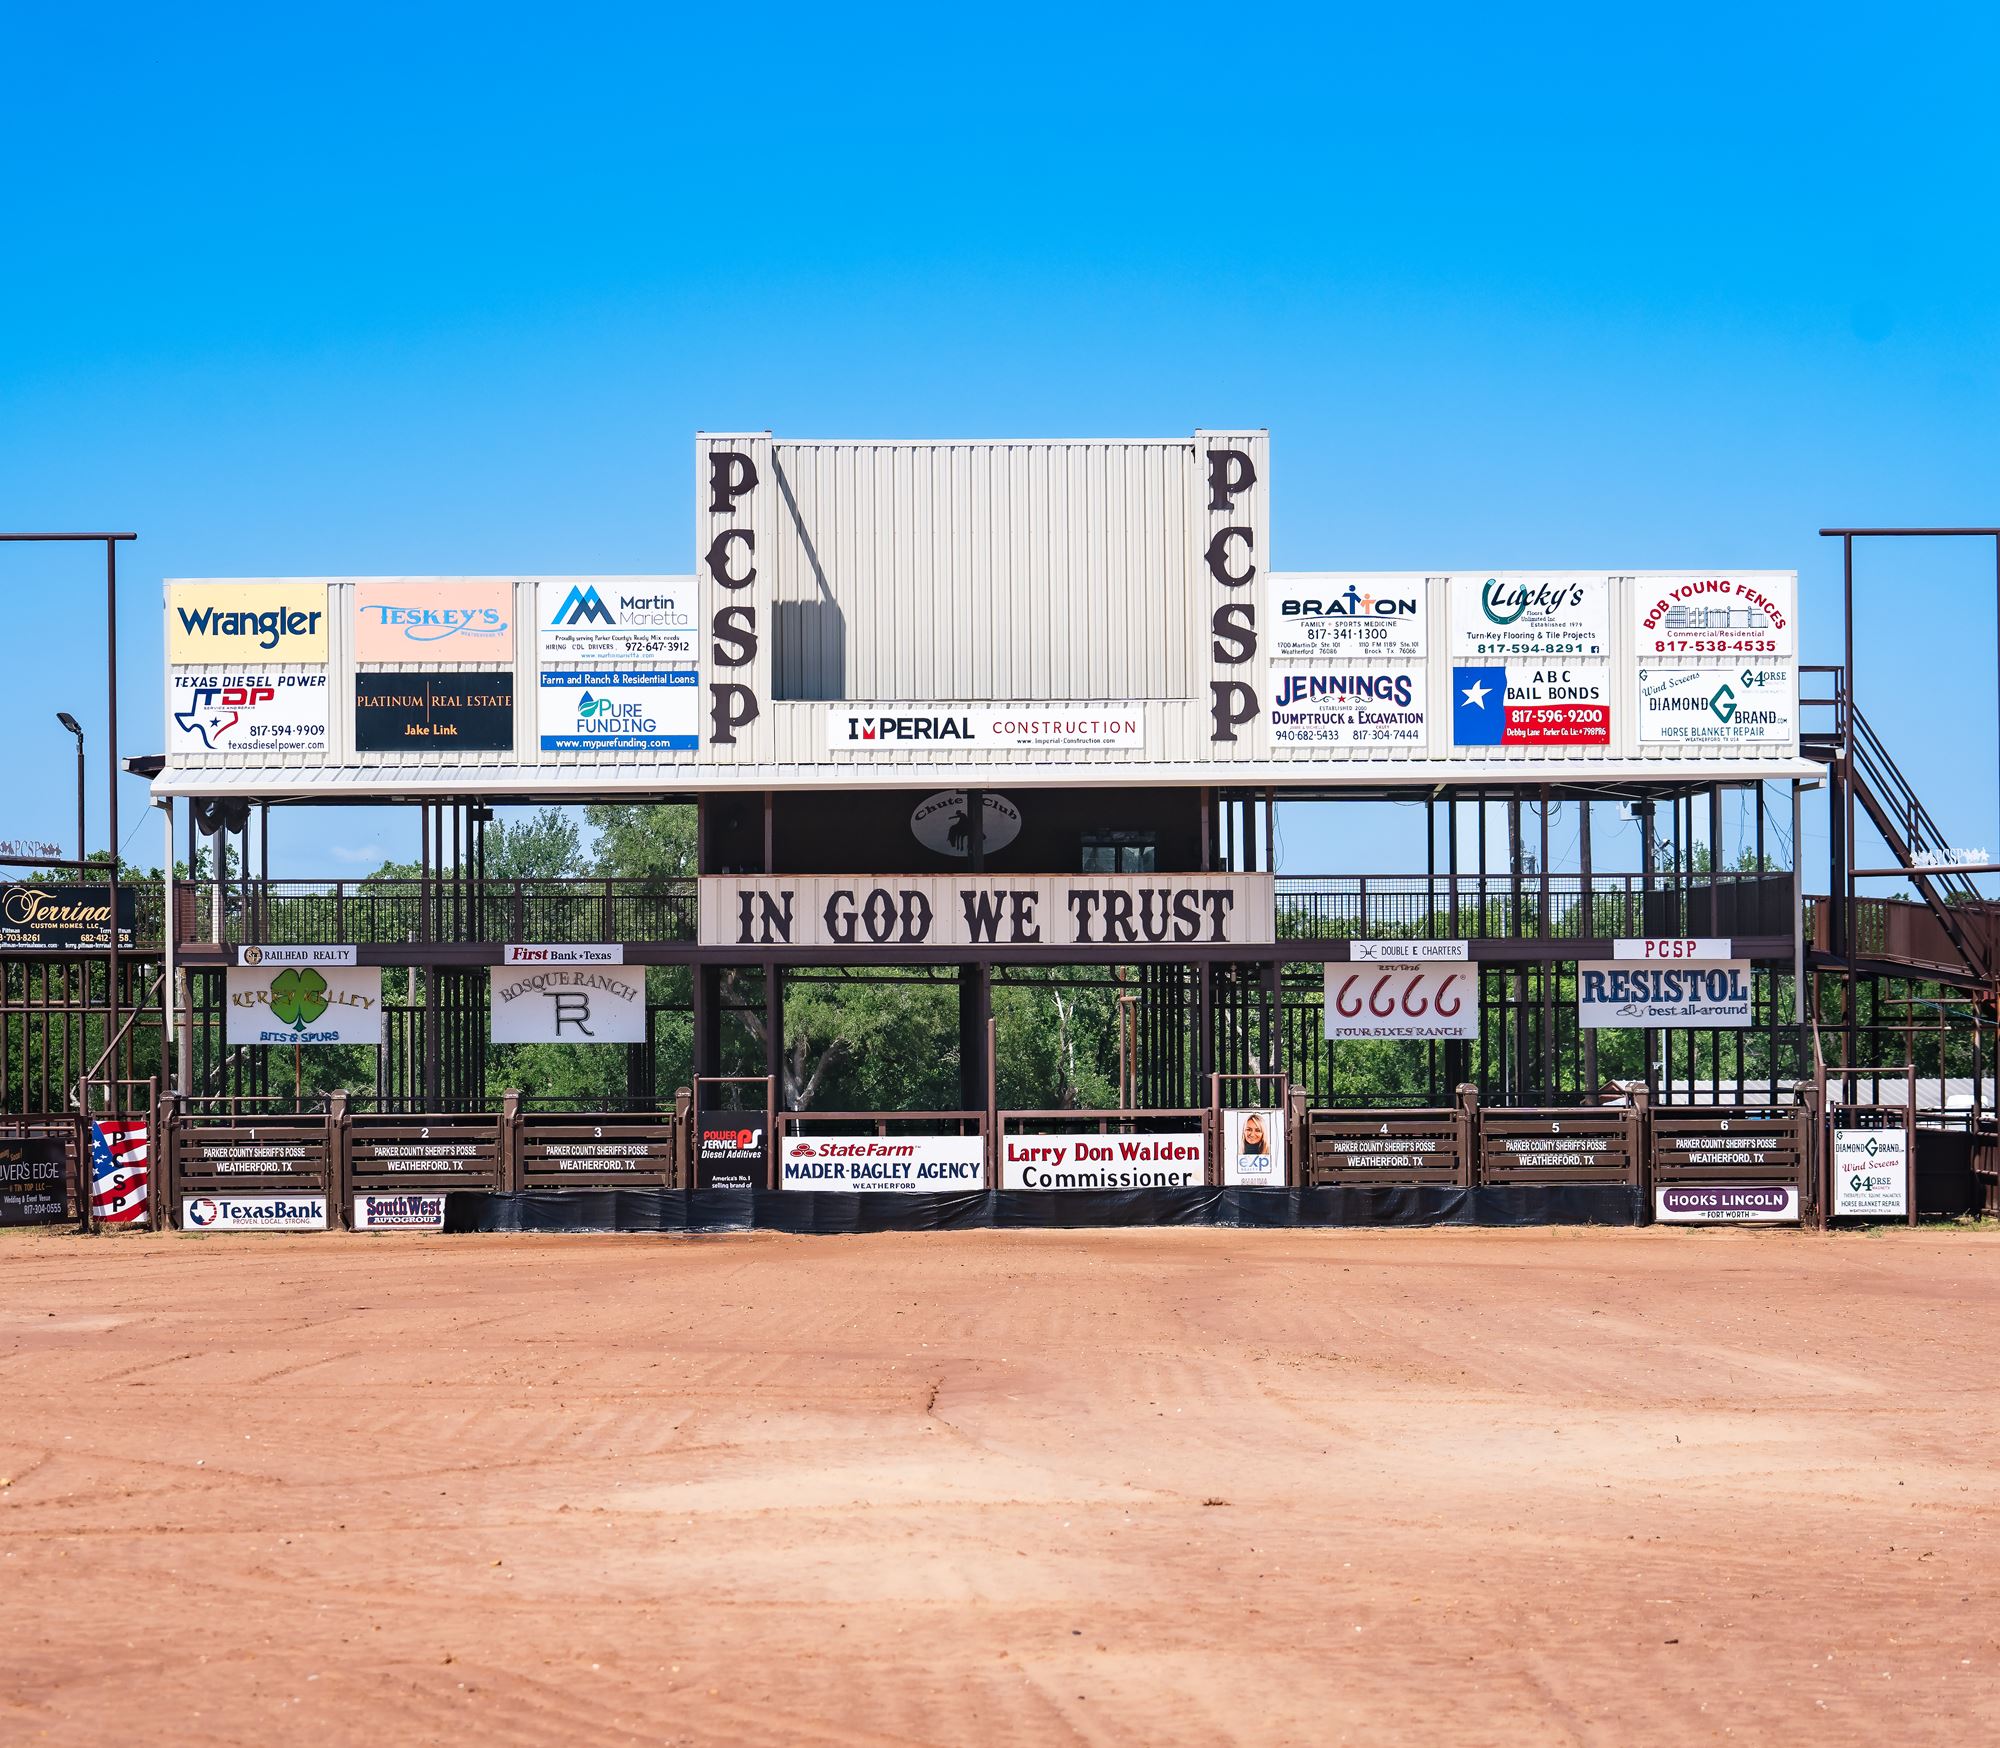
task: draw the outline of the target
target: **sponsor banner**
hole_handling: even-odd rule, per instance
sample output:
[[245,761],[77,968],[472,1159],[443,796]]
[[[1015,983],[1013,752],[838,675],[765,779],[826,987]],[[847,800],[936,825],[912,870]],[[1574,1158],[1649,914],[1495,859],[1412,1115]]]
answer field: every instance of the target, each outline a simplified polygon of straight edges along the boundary
[[1469,942],[1462,940],[1416,940],[1362,941],[1350,942],[1349,955],[1352,962],[1407,964],[1450,962],[1470,962]]
[[1267,624],[1271,630],[1271,653],[1280,658],[1352,658],[1377,661],[1423,661],[1428,655],[1427,578],[1417,573],[1272,573],[1266,583]]
[[169,671],[167,749],[171,757],[214,753],[325,754],[329,745],[329,687],[325,670],[174,668]]
[[1427,741],[1424,672],[1416,667],[1362,667],[1334,670],[1311,670],[1287,667],[1271,669],[1269,718],[1273,745],[1358,750],[1394,749],[1421,750]]
[[593,1043],[640,1044],[646,1040],[646,976],[644,968],[551,965],[492,969],[489,1001],[492,1043]]
[[695,592],[693,578],[636,577],[608,579],[541,579],[537,585],[537,651],[542,662],[654,661],[689,662],[697,661]]
[[760,1190],[766,1186],[769,1158],[765,1111],[700,1110],[697,1117],[694,1140],[695,1189]]
[[[970,854],[969,805],[967,791],[955,790],[935,793],[918,804],[911,815],[911,832],[918,841],[938,854],[961,858]],[[1013,842],[1021,830],[1022,817],[1017,807],[1003,795],[982,791],[983,851],[990,854]]]
[[316,966],[355,966],[358,962],[358,948],[353,945],[241,945],[236,948],[236,964],[248,967],[293,965]]
[[380,968],[268,964],[230,969],[225,973],[227,1000],[226,1042],[231,1045],[264,1044],[380,1044],[382,1040],[382,973]]
[[1609,745],[1610,735],[1609,668],[1603,663],[1583,663],[1572,666],[1458,666],[1453,669],[1452,694],[1453,743],[1458,746],[1550,746]]
[[1647,938],[1617,939],[1612,942],[1614,959],[1652,962],[1721,961],[1731,958],[1731,942],[1726,938]]
[[1287,1184],[1286,1135],[1282,1111],[1269,1108],[1223,1111],[1223,1182],[1225,1186],[1281,1188]]
[[697,671],[657,669],[627,671],[564,669],[543,671],[540,676],[540,748],[544,751],[692,751],[699,747],[700,678]]
[[1800,1217],[1799,1191],[1795,1185],[1705,1184],[1655,1185],[1654,1210],[1656,1220],[1663,1223],[1796,1223]]
[[1775,656],[1792,657],[1797,652],[1795,623],[1796,575],[1790,572],[1754,572],[1725,576],[1678,575],[1640,577],[1632,585],[1634,652],[1642,659],[1672,657],[1718,657],[1724,660],[1758,660]]
[[507,965],[621,965],[624,960],[624,948],[622,943],[592,944],[508,944],[503,949],[503,963]]
[[1748,960],[1732,959],[1704,964],[1691,963],[1671,968],[1636,967],[1621,961],[1581,962],[1577,968],[1579,1025],[1585,1028],[1684,1026],[1698,1028],[1742,1029],[1752,1024],[1752,978]]
[[1501,663],[1584,662],[1609,660],[1609,577],[1603,573],[1454,573],[1450,580],[1452,623],[1451,652],[1454,660]]
[[1832,1213],[1837,1217],[1860,1216],[1906,1218],[1908,1214],[1908,1151],[1906,1130],[1900,1128],[1833,1130],[1834,1191]]
[[390,1230],[443,1231],[446,1198],[443,1193],[377,1193],[356,1195],[353,1206],[353,1225],[356,1230]]
[[1274,938],[1274,883],[1269,874],[1004,876],[966,874],[895,877],[705,876],[700,883],[700,942],[712,946],[1094,946],[1270,943]]
[[781,1187],[786,1190],[817,1191],[879,1190],[906,1193],[933,1193],[981,1190],[984,1186],[984,1139],[977,1136],[803,1136],[788,1133],[781,1141]]
[[194,1231],[294,1231],[327,1229],[327,1200],[321,1195],[284,1195],[237,1196],[218,1194],[185,1196],[182,1201],[182,1228]]
[[0,1138],[0,1226],[21,1226],[61,1223],[68,1218],[65,1149],[61,1139],[50,1137]]
[[513,583],[504,580],[482,581],[413,580],[409,581],[358,581],[354,584],[355,660],[366,663],[453,662],[511,663],[513,656]]
[[446,671],[427,673],[360,673],[355,676],[355,747],[360,752],[511,751],[514,743],[514,691],[512,674]]
[[1169,1133],[1134,1135],[1024,1133],[1002,1136],[1000,1188],[1013,1190],[1118,1190],[1199,1186],[1206,1181],[1206,1144],[1199,1128]]
[[203,665],[217,669],[276,663],[323,664],[328,660],[328,595],[325,581],[292,581],[263,583],[175,582],[167,585],[167,653],[170,664]]
[[1797,741],[1797,724],[1793,696],[1793,670],[1788,664],[1766,666],[1675,668],[1641,666],[1638,671],[1638,736],[1641,744],[1708,744],[1791,745]]
[[1406,965],[1379,965],[1357,970],[1348,965],[1329,964],[1324,971],[1324,1020],[1327,1039],[1400,1039],[1467,1040],[1479,1037],[1478,970],[1454,970]]
[[992,707],[936,703],[876,704],[861,708],[843,704],[827,709],[829,750],[858,753],[912,749],[936,752],[968,747],[1058,746],[1107,748],[1144,746],[1143,708],[1134,704],[1036,704]]
[[[111,909],[109,886],[19,882],[0,886],[0,946],[45,949],[105,948],[109,945]],[[117,938],[121,950],[136,947],[136,892],[127,884],[119,889]]]

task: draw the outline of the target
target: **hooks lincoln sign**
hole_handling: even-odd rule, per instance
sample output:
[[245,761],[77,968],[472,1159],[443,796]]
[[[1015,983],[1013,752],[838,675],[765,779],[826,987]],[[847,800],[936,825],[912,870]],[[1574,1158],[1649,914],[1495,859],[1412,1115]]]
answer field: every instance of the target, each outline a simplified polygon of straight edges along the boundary
[[745,947],[1100,947],[1270,944],[1274,938],[1274,883],[1269,874],[1190,875],[818,877],[703,877],[701,884],[701,938],[703,945]]

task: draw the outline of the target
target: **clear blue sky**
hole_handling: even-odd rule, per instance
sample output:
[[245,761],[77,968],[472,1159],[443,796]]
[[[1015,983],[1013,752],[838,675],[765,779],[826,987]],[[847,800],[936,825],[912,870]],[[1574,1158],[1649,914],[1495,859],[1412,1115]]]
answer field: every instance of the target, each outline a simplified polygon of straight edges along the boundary
[[[701,426],[824,436],[1173,434],[1208,424],[1272,428],[1275,561],[1286,568],[1797,566],[1809,660],[1830,655],[1838,555],[1822,522],[2000,519],[2000,130],[1993,125],[2000,32],[1992,8],[1772,8],[788,7],[5,7],[0,48],[5,273],[0,273],[0,527],[129,527],[124,750],[159,746],[157,579],[176,574],[688,570],[692,562],[691,432]],[[1862,701],[1958,841],[1996,843],[1992,553],[1870,555]],[[0,552],[10,664],[1,835],[70,836],[69,707],[103,740],[95,555]],[[292,872],[324,870],[314,845],[291,845]]]

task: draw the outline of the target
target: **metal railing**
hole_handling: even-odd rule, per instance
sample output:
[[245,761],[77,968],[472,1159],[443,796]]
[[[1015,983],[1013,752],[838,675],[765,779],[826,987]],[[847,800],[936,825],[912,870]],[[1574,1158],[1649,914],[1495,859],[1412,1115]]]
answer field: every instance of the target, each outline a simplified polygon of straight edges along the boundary
[[597,878],[491,879],[467,886],[417,879],[289,880],[194,884],[181,888],[182,939],[220,944],[600,942],[633,941],[693,942],[696,937],[697,885],[694,879]]

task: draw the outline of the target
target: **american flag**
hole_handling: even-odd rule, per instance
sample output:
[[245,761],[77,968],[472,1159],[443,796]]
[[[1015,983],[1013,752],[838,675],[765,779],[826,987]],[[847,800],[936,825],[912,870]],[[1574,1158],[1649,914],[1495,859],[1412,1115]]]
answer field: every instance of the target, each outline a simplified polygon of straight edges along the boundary
[[109,1224],[141,1224],[148,1223],[148,1127],[143,1119],[92,1120],[92,1212],[98,1221]]

